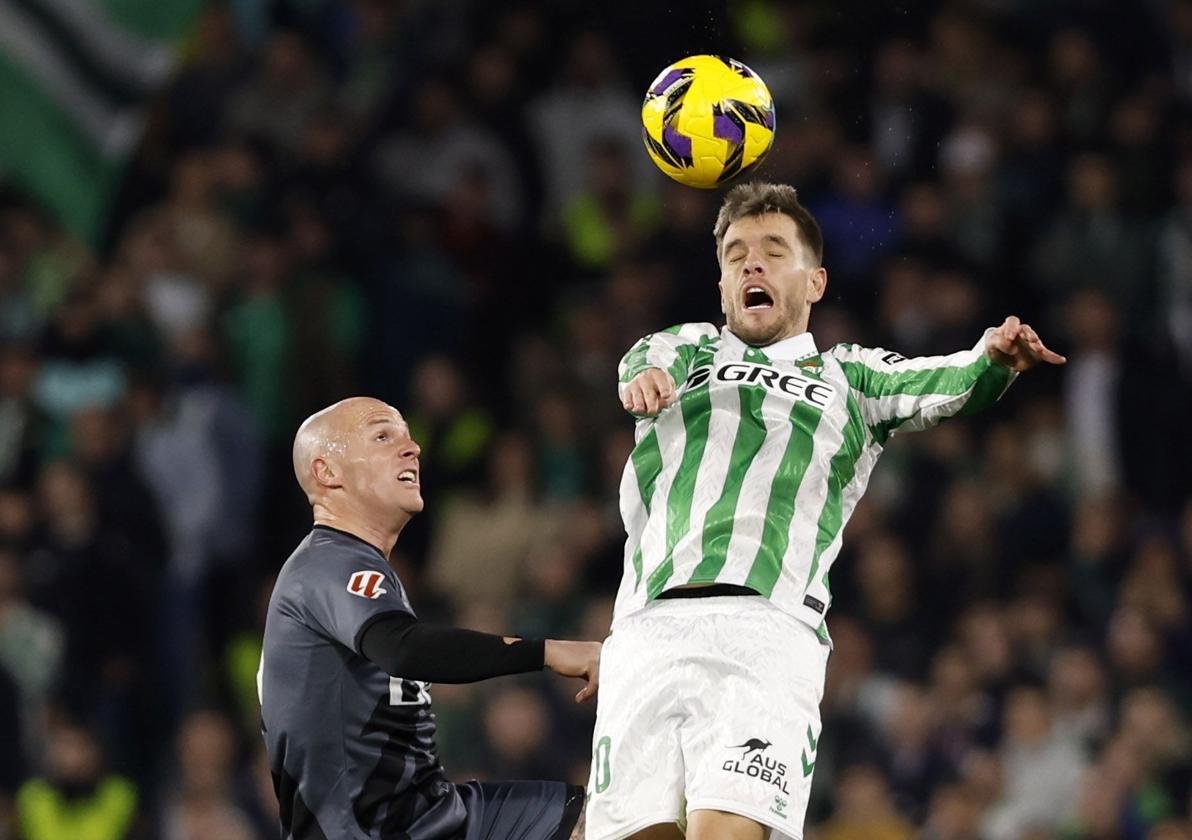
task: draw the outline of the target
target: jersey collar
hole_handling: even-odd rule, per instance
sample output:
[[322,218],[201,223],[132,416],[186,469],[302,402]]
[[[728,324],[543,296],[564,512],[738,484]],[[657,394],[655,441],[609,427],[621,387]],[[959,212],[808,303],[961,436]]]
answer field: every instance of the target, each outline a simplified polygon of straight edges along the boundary
[[387,561],[383,552],[379,547],[356,535],[347,531],[324,524],[314,524],[312,530],[319,531],[324,531],[354,540],[371,549],[383,560]]
[[[766,357],[772,360],[797,361],[819,354],[811,332],[804,332],[759,349],[763,351]],[[740,347],[750,347],[745,342],[734,334],[725,326],[721,330],[722,340],[728,345]]]

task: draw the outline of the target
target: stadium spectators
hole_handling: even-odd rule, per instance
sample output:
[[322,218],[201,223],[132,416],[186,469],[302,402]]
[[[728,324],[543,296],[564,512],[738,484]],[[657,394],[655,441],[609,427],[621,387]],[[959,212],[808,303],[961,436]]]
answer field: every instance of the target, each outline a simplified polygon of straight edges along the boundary
[[21,787],[16,796],[15,822],[19,837],[29,840],[62,840],[87,835],[102,840],[129,840],[149,836],[147,822],[138,812],[140,796],[137,788],[129,779],[106,770],[102,748],[87,730],[71,723],[58,723],[50,731],[44,742],[43,774],[30,779]]
[[[0,173],[0,837],[73,838],[63,813],[96,813],[104,838],[270,838],[275,814],[251,702],[261,594],[309,522],[289,472],[289,441],[301,417],[343,395],[374,393],[404,410],[429,466],[431,504],[397,551],[403,581],[432,617],[483,630],[602,636],[623,559],[616,493],[633,434],[615,402],[615,363],[637,336],[681,321],[718,319],[712,222],[717,197],[666,183],[640,148],[637,98],[677,49],[739,56],[771,82],[780,110],[776,145],[758,175],[792,182],[826,227],[829,287],[810,324],[821,347],[843,340],[885,345],[909,355],[967,348],[993,313],[1020,312],[1056,341],[1070,364],[1019,383],[991,413],[891,442],[833,570],[833,635],[808,839],[1188,840],[1192,828],[1192,3],[1052,2],[800,3],[754,0],[690,20],[672,3],[665,33],[629,26],[617,10],[538,0],[507,4],[281,0],[275,3],[208,3],[170,86],[157,100],[102,239],[81,242]],[[451,777],[537,775],[586,782],[592,719],[544,680],[525,676],[485,692],[466,685],[433,688],[442,752]]]

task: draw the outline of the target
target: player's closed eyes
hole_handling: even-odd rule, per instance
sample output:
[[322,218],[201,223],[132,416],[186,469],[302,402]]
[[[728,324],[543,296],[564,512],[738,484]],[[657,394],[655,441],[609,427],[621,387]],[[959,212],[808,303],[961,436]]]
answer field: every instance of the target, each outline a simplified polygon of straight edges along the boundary
[[[729,259],[730,264],[735,264],[741,262],[744,258],[742,254],[737,256],[731,257]],[[779,253],[767,252],[767,256],[774,258],[782,258],[785,254]]]

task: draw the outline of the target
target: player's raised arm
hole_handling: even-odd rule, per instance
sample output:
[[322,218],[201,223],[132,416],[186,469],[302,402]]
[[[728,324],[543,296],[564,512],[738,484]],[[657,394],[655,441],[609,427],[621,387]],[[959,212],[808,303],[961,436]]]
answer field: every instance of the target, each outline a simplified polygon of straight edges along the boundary
[[840,362],[850,385],[856,390],[865,421],[883,437],[897,431],[923,430],[950,417],[975,413],[995,403],[1019,373],[1041,363],[1062,364],[1067,360],[1047,348],[1033,329],[1011,315],[1000,326],[988,329],[971,349],[947,355],[910,358],[879,348],[862,348],[852,345],[840,345],[831,352]]
[[687,379],[691,362],[699,348],[719,334],[712,324],[700,323],[679,325],[646,336],[636,343],[621,360],[618,371],[619,377],[618,391],[623,407],[637,416],[654,416],[674,402],[678,391]]

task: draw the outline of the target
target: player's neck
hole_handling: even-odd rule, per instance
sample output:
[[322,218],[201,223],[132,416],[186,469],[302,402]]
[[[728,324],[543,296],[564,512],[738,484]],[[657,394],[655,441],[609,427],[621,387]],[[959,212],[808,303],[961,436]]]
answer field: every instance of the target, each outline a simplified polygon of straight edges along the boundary
[[334,511],[322,506],[316,506],[314,510],[314,524],[332,528],[355,536],[380,550],[383,556],[388,559],[399,536],[405,525],[410,519],[405,515],[401,521],[388,528],[379,527],[363,518],[349,513]]
[[773,340],[770,344],[775,344],[808,332],[809,318],[809,310],[804,310],[801,316],[796,320],[778,337]]
[[738,339],[751,346],[761,348],[771,347],[779,343],[798,336],[808,332],[806,320],[802,324],[797,324],[774,337],[764,341],[756,342],[751,338],[745,336],[729,327],[729,331],[733,333]]
[[771,346],[787,340],[804,334],[808,332],[805,324],[803,324],[785,332],[771,341],[765,346]]

